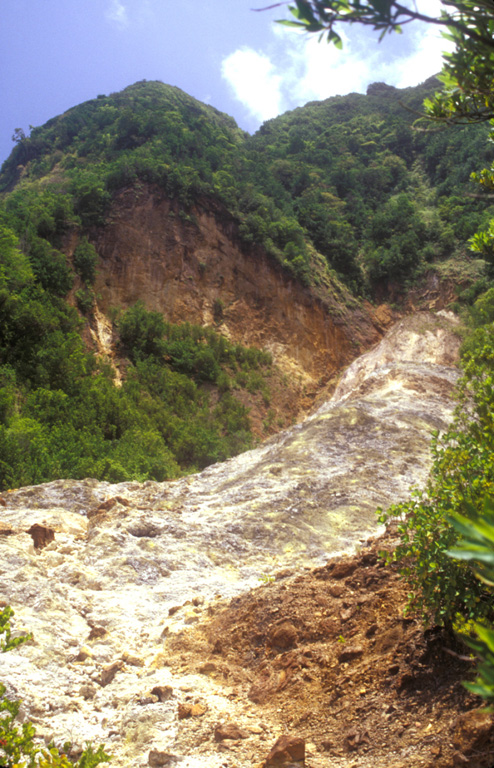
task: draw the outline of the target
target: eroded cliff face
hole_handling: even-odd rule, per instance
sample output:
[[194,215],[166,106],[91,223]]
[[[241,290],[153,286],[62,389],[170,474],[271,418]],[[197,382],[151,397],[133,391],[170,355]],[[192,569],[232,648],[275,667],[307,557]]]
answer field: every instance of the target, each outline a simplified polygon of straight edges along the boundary
[[[206,200],[203,206],[197,205],[187,215],[159,191],[144,187],[120,192],[115,199],[105,227],[99,230],[92,238],[100,258],[95,292],[98,297],[98,312],[107,315],[112,306],[126,308],[141,298],[149,309],[160,311],[169,320],[176,323],[187,321],[204,325],[216,325],[219,331],[236,342],[268,349],[283,370],[312,386],[326,382],[361,350],[376,342],[391,319],[390,312],[374,312],[370,306],[362,308],[338,282],[316,290],[305,288],[291,278],[260,249],[248,248],[239,241],[237,223],[216,203]],[[98,336],[98,325],[92,329]]]
[[[7,681],[10,696],[25,699],[23,714],[33,720],[43,736],[80,745],[87,739],[108,743],[116,767],[176,764],[197,768],[225,766],[225,756],[214,740],[215,724],[234,718],[246,729],[254,724],[246,750],[235,753],[235,765],[244,768],[254,765],[266,752],[265,736],[280,735],[286,728],[278,709],[262,709],[249,698],[252,678],[221,666],[222,674],[208,675],[219,666],[206,648],[203,668],[183,667],[181,632],[201,620],[208,625],[216,597],[232,598],[259,584],[259,579],[285,578],[282,589],[291,590],[289,576],[323,563],[336,552],[348,549],[378,529],[374,510],[405,497],[411,484],[424,482],[430,465],[428,446],[431,430],[444,428],[452,415],[458,341],[453,318],[422,315],[401,321],[375,350],[356,361],[346,372],[333,398],[304,422],[279,434],[257,449],[176,482],[112,485],[95,481],[61,481],[4,494],[0,501],[0,593],[13,606],[21,628],[33,632],[34,640],[14,653],[0,655],[0,680]],[[318,655],[337,656],[338,636],[349,629],[330,624],[319,636]],[[378,640],[388,629],[385,610],[372,629]],[[303,698],[304,679],[300,678],[293,690]],[[336,764],[346,768],[355,762],[350,755]],[[385,743],[380,760],[392,764]],[[324,767],[327,757],[309,764]]]

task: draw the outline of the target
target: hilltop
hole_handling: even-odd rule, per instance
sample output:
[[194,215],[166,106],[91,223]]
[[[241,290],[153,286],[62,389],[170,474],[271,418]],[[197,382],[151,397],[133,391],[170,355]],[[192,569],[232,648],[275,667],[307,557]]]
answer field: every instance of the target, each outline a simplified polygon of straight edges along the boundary
[[371,86],[366,96],[355,94],[310,104],[267,122],[253,137],[242,132],[231,118],[160,82],[141,82],[109,96],[101,95],[47,122],[19,140],[0,172],[0,232],[3,258],[0,351],[2,409],[0,483],[4,488],[58,478],[91,476],[112,481],[170,478],[236,454],[297,419],[358,353],[376,342],[394,317],[414,307],[441,308],[456,298],[454,293],[472,287],[483,274],[484,263],[468,255],[464,241],[490,217],[486,203],[468,195],[470,172],[492,159],[484,126],[429,133],[416,127],[417,109],[436,82],[401,91],[381,84]]

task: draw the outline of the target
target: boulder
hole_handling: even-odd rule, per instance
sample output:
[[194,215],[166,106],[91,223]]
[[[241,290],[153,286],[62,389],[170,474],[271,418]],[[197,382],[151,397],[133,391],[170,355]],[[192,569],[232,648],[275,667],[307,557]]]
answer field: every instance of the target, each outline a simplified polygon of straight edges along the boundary
[[272,646],[284,649],[292,647],[298,642],[298,632],[294,625],[290,621],[285,621],[273,628],[269,634],[269,641]]
[[264,764],[265,768],[269,766],[279,766],[277,767],[287,766],[295,762],[303,766],[305,765],[305,740],[301,738],[287,735],[283,735],[277,739],[269,753]]
[[248,733],[240,728],[234,723],[224,723],[216,726],[214,732],[214,740],[218,742],[228,739],[235,740],[248,738]]

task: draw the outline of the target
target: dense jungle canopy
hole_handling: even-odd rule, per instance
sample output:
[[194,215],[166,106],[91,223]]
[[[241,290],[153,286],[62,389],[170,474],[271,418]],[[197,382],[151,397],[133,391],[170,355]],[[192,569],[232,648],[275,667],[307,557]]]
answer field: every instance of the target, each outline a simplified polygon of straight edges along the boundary
[[[231,118],[160,82],[141,82],[109,96],[99,96],[32,130],[30,137],[15,134],[16,145],[0,171],[0,220],[2,249],[0,358],[1,398],[0,483],[4,488],[66,476],[121,480],[171,477],[226,457],[253,444],[247,411],[236,396],[243,386],[268,392],[269,355],[230,344],[212,328],[173,327],[139,304],[118,318],[119,353],[129,361],[123,387],[115,386],[110,368],[85,347],[80,334],[95,305],[93,286],[99,258],[93,244],[119,191],[145,184],[176,201],[182,216],[191,220],[194,205],[220,205],[234,220],[243,248],[260,249],[301,287],[323,287],[326,280],[341,281],[359,301],[385,295],[390,285],[409,286],[429,269],[480,276],[480,283],[471,280],[467,298],[475,296],[487,279],[483,261],[472,259],[466,242],[480,229],[487,227],[494,209],[477,196],[469,175],[494,159],[485,124],[431,132],[415,129],[416,112],[439,85],[433,81],[402,91],[379,83],[370,87],[367,95],[352,94],[309,104],[265,123],[253,137],[243,133]],[[69,260],[66,255],[68,237],[76,237],[78,243]],[[217,393],[211,401],[211,385]]]

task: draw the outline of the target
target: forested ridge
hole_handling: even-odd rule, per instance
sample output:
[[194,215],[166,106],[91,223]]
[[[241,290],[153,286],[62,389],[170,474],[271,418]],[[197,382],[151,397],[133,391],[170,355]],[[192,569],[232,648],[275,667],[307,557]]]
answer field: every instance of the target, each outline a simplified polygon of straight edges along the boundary
[[[127,361],[124,385],[117,387],[111,367],[86,348],[81,333],[97,302],[93,287],[99,257],[93,243],[104,225],[114,197],[122,189],[146,185],[175,200],[181,216],[194,224],[193,205],[214,200],[232,216],[245,249],[259,248],[301,286],[324,288],[326,278],[344,282],[357,301],[384,294],[391,283],[410,287],[429,268],[470,276],[470,300],[486,285],[482,262],[469,253],[465,242],[492,217],[492,207],[469,192],[471,172],[490,162],[494,155],[484,126],[429,131],[415,124],[422,100],[434,90],[435,82],[401,91],[378,83],[364,96],[355,94],[310,104],[266,123],[253,137],[243,133],[229,117],[160,82],[140,82],[112,96],[98,96],[25,135],[16,130],[14,151],[1,168],[0,234],[2,269],[0,276],[0,487],[7,488],[63,477],[111,479],[164,479],[201,468],[253,445],[248,411],[237,396],[241,390],[258,391],[269,404],[270,355],[226,341],[214,327],[174,326],[139,304],[122,313],[115,307],[114,324],[119,336],[118,354]],[[66,255],[67,236],[75,234],[78,243],[69,260]]]
[[[209,324],[173,323],[141,301],[109,310],[115,359],[100,357],[88,342],[99,312],[98,278],[104,273],[102,243],[120,202],[137,200],[174,202],[167,210],[193,231],[205,210],[226,221],[245,258],[271,265],[293,291],[319,303],[337,326],[349,305],[375,318],[377,302],[396,302],[398,311],[410,306],[430,278],[457,288],[454,307],[463,319],[462,376],[457,388],[458,408],[446,432],[433,434],[430,478],[405,501],[378,513],[395,541],[384,553],[360,553],[366,584],[387,616],[380,627],[373,612],[365,639],[382,643],[386,694],[394,688],[392,705],[368,691],[379,723],[399,724],[395,741],[383,743],[391,760],[409,763],[419,746],[430,754],[423,766],[461,764],[491,768],[494,719],[484,711],[465,711],[469,718],[449,718],[437,734],[437,664],[452,669],[449,696],[461,675],[472,694],[494,704],[494,375],[494,165],[493,132],[494,0],[443,0],[438,18],[391,0],[295,0],[286,23],[342,46],[339,25],[359,23],[386,34],[411,21],[425,21],[444,29],[455,50],[445,55],[441,77],[401,91],[377,82],[364,95],[352,94],[309,104],[265,123],[253,137],[241,132],[231,118],[163,83],[143,81],[110,96],[101,95],[30,131],[14,130],[15,149],[0,170],[0,490],[58,478],[96,477],[107,481],[165,479],[195,471],[250,447],[255,442],[245,393],[256,394],[269,408],[275,365],[265,349],[246,348],[224,335],[222,300],[215,298]],[[361,626],[369,601],[357,597],[356,563],[336,563],[337,580],[353,588],[335,626],[336,605],[328,616],[334,642],[343,645],[334,668],[344,672],[340,687],[329,684],[317,603],[317,651],[303,654],[314,661],[324,682],[322,727],[330,717],[347,725],[352,718],[341,718],[341,694],[353,700],[359,728],[345,733],[350,762],[373,747],[364,698],[371,679],[361,688],[348,664],[361,659],[365,649],[348,643],[351,616]],[[54,747],[39,754],[31,724],[15,725],[18,708],[0,684],[0,748],[17,761],[23,751],[31,764],[69,765]],[[408,605],[388,633],[390,592],[377,587],[382,578],[396,580],[399,572],[407,581]],[[261,646],[274,659],[272,636],[252,635],[254,610],[233,615],[235,649],[239,647],[239,618],[256,644],[248,658],[256,659]],[[0,653],[30,638],[10,638],[10,609],[0,612]],[[77,764],[81,768],[108,760],[102,746],[95,754],[89,744]],[[266,629],[274,602],[255,595],[255,606]],[[299,487],[324,515],[329,509],[306,480]],[[479,698],[448,703],[452,715],[478,706]],[[396,642],[404,652],[404,666],[388,653]],[[321,590],[339,599],[344,593],[343,584],[331,593],[324,575]],[[413,643],[403,644],[403,628],[414,624]],[[298,728],[311,717],[297,713],[289,722]],[[297,690],[314,679],[306,672],[296,680]],[[403,750],[403,733],[412,734],[412,749]],[[340,746],[325,740],[321,749],[331,751]],[[417,385],[417,400],[422,407],[422,380]],[[96,515],[111,508],[105,502],[95,508]],[[281,464],[262,468],[279,475]],[[115,496],[109,503],[127,505],[126,500]],[[262,574],[267,586],[277,578]]]

